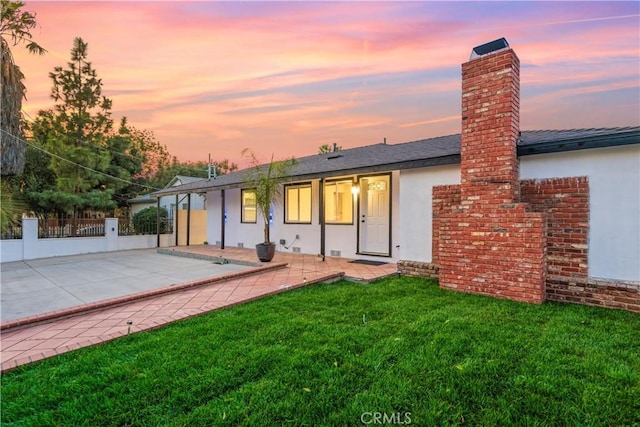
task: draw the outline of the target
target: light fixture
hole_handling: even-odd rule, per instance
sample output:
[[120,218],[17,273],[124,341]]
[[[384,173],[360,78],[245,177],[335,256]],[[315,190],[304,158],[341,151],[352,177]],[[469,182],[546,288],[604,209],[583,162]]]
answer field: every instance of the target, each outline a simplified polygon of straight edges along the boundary
[[353,194],[353,195],[357,195],[359,193],[360,189],[358,185],[353,185],[351,189],[351,190]]

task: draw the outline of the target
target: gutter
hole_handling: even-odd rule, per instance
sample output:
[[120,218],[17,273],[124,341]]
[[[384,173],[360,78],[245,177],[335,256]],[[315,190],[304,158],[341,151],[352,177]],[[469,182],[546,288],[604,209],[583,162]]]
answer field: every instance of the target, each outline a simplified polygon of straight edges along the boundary
[[587,149],[602,148],[627,145],[640,144],[640,131],[632,131],[630,132],[613,135],[597,136],[568,139],[557,141],[552,141],[527,145],[522,145],[517,147],[517,155],[520,156],[573,151]]

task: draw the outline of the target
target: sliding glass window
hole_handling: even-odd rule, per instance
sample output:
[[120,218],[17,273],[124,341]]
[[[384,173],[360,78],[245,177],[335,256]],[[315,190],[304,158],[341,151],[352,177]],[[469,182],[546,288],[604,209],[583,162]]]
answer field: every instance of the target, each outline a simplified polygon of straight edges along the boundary
[[242,189],[241,192],[241,223],[257,223],[257,218],[256,192],[255,189]]
[[347,180],[343,181],[325,182],[324,191],[325,213],[325,222],[328,224],[353,224],[353,197],[352,190],[353,180]]
[[304,184],[285,185],[285,223],[311,224],[312,200],[312,188],[310,183]]

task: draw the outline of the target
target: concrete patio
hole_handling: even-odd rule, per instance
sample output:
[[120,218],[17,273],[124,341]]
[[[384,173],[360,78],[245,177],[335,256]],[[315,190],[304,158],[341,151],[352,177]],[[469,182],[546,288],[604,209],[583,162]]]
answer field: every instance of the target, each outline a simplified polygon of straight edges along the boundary
[[198,315],[220,308],[227,307],[314,283],[329,282],[343,278],[366,282],[396,273],[396,264],[370,265],[354,263],[347,259],[327,257],[324,261],[319,257],[310,255],[286,253],[278,253],[271,263],[261,264],[257,262],[254,250],[233,248],[222,249],[212,246],[190,246],[186,247],[164,248],[161,252],[185,257],[187,263],[196,259],[223,263],[228,260],[231,265],[242,264],[250,268],[209,278],[194,280],[189,278],[181,283],[126,295],[2,323],[0,336],[2,361],[0,370],[5,371],[22,365],[84,347],[112,340],[130,333],[154,329],[174,321]]
[[234,264],[222,265],[203,260],[178,258],[173,256],[158,254],[156,249],[135,250],[56,257],[32,260],[9,262],[0,264],[2,277],[0,322],[4,323],[49,312],[62,310],[159,288],[176,285],[185,282],[225,275],[250,268],[249,266]]

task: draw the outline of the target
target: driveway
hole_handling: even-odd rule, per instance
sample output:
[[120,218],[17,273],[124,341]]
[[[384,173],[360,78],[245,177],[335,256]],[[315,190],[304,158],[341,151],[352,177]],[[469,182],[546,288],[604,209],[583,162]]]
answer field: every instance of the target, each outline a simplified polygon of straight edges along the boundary
[[158,254],[155,249],[125,251],[101,253],[4,263],[0,264],[1,277],[0,286],[0,321],[4,322],[21,318],[131,294],[206,278],[215,277],[251,268],[247,266],[232,264],[219,265],[209,261]]

